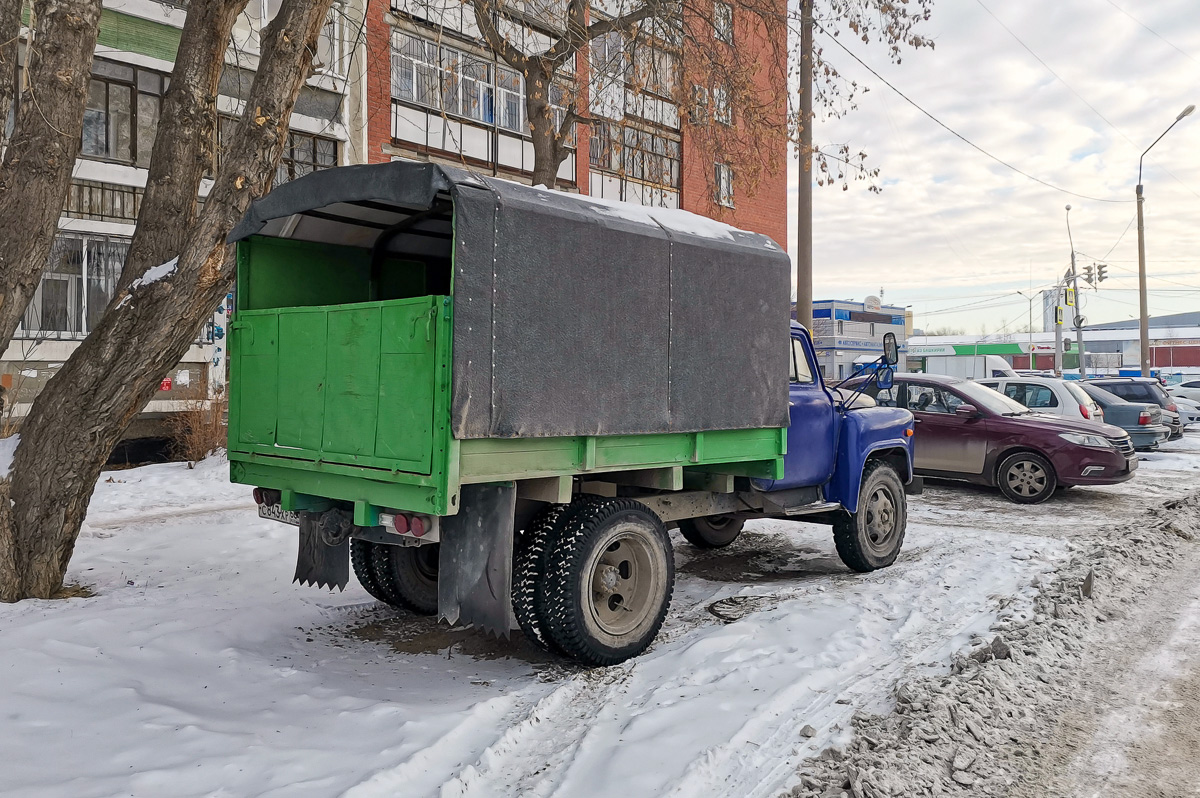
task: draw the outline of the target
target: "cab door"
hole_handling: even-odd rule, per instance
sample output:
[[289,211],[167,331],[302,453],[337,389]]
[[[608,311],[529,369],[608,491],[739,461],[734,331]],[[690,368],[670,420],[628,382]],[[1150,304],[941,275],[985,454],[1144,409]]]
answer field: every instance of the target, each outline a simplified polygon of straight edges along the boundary
[[794,336],[791,340],[792,352],[789,391],[789,408],[790,426],[787,433],[787,452],[785,456],[785,477],[770,486],[774,490],[796,487],[821,485],[829,481],[833,473],[837,442],[834,404],[817,375],[815,360],[805,338]]
[[955,415],[955,409],[967,401],[943,386],[918,382],[907,382],[906,403],[915,420],[914,449],[914,468],[923,471],[934,471],[973,475],[982,474],[987,450],[987,428],[984,418]]

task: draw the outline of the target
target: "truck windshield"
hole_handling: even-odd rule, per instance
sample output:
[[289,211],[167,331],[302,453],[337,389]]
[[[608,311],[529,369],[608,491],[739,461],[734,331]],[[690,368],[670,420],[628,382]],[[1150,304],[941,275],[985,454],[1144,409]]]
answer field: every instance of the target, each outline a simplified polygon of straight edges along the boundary
[[970,402],[981,408],[1000,415],[1024,415],[1030,412],[1027,407],[997,391],[974,382],[963,382],[953,384],[953,389],[961,394]]

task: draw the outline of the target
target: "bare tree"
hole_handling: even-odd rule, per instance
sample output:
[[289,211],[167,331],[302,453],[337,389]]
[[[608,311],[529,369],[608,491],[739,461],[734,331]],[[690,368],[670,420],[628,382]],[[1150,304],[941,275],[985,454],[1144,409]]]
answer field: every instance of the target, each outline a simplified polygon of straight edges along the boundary
[[[917,50],[934,47],[934,41],[919,32],[918,27],[931,16],[935,0],[816,0],[813,4],[814,29],[828,40],[837,39],[846,34],[864,43],[882,46],[893,63],[900,64],[906,48]],[[797,102],[792,108],[789,126],[794,135],[804,126],[814,124],[817,118],[839,118],[856,108],[859,95],[868,91],[868,87],[848,78],[839,70],[837,58],[829,56],[819,37],[815,37],[811,65],[813,80],[813,118],[803,119]],[[867,181],[870,191],[881,190],[875,182],[880,169],[866,166],[867,153],[843,142],[814,147],[811,152],[801,154],[807,171],[817,171],[817,185],[839,185],[846,189],[851,180]],[[809,68],[798,49],[792,52],[789,64],[789,75],[798,84],[800,71]],[[798,32],[804,23],[799,7],[789,10],[789,29]]]
[[[18,60],[21,19],[21,10],[24,5],[24,0],[0,0],[0,75],[15,75]],[[0,155],[7,144],[9,132],[7,125],[15,94],[15,83],[11,81],[0,81]]]
[[[312,70],[316,40],[330,8],[330,0],[284,0],[276,16],[264,31],[258,67],[241,115],[223,146],[222,157],[202,209],[189,224],[172,214],[194,202],[198,185],[161,186],[152,205],[147,192],[125,274],[139,275],[116,295],[98,326],[39,395],[22,427],[7,480],[0,480],[0,601],[51,597],[59,590],[100,469],[129,423],[152,396],[163,373],[177,362],[231,283],[234,263],[224,239],[253,200],[269,189],[286,140],[290,116],[300,89]],[[223,48],[229,32],[198,24],[185,28],[185,33],[209,44],[194,43],[197,61],[178,61],[171,85],[187,75],[193,82],[175,102],[187,107],[189,92],[203,99],[211,74],[203,68],[218,44]],[[176,132],[195,141],[212,128],[212,115],[201,112],[194,121],[175,120]],[[161,129],[152,158],[154,162],[178,145]],[[229,4],[211,0],[209,19],[223,25]],[[172,236],[155,229],[174,225],[184,228]],[[180,175],[195,176],[194,164],[183,164]],[[161,163],[150,175],[165,176]],[[138,242],[136,236],[153,236],[153,240]]]
[[[81,142],[84,106],[101,10],[101,0],[34,0],[32,7],[32,35],[26,49],[27,79],[21,95],[13,132],[0,165],[0,217],[5,245],[0,248],[0,352],[8,346],[31,298],[47,262]],[[19,30],[19,3],[16,29],[0,29],[0,35],[15,35]],[[0,75],[0,80],[11,81],[11,72]],[[7,24],[0,15],[0,25]]]
[[[725,24],[735,25],[733,16],[717,18],[728,5],[707,0],[611,0],[598,6],[583,0],[466,0],[485,47],[523,76],[525,83],[525,120],[534,150],[532,183],[555,187],[560,167],[575,145],[578,124],[601,126],[623,123],[626,93],[652,107],[659,97],[695,128],[692,142],[706,150],[740,154],[739,177],[748,182],[773,161],[785,142],[786,100],[779,88],[786,81],[786,9],[784,0],[736,0],[739,32],[752,38],[734,45],[732,37],[720,32]],[[638,160],[637,179],[650,185],[671,183],[655,153],[650,153],[651,167]],[[625,141],[617,140],[613,159],[622,165],[634,159],[620,157]]]

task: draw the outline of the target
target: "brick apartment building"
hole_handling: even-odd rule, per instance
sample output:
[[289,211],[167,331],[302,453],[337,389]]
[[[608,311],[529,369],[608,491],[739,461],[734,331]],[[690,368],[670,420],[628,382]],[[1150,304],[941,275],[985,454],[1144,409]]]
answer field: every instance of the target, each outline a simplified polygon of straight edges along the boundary
[[[604,63],[631,63],[634,59],[612,58],[611,49],[627,46],[618,34],[594,40],[565,72],[564,85],[551,88],[551,105],[572,90],[571,79],[592,119],[576,126],[573,150],[558,170],[559,189],[647,205],[677,207],[769,235],[783,246],[787,240],[786,203],[786,85],[772,85],[765,63],[755,76],[756,86],[777,105],[778,139],[765,150],[775,154],[753,181],[740,176],[739,153],[712,154],[693,126],[720,123],[713,119],[692,120],[674,101],[677,82],[688,78],[680,74],[678,53],[656,44],[637,55],[659,65],[657,81],[640,81],[637,88],[622,75],[602,85],[595,76]],[[391,4],[368,4],[366,27],[367,48],[366,131],[368,162],[407,158],[457,165],[528,183],[534,155],[524,116],[524,78],[483,47],[471,7],[456,0],[391,0]],[[728,19],[728,28],[713,34],[731,47],[760,49],[765,34],[730,5],[716,2],[714,20]],[[546,48],[552,40],[535,29],[540,25],[554,26],[554,7],[561,12],[566,3],[543,0],[525,0],[527,46]],[[593,0],[591,15],[595,19],[603,0]],[[784,84],[783,68],[774,82]],[[784,59],[785,47],[772,49]],[[735,108],[728,120],[737,125]]]

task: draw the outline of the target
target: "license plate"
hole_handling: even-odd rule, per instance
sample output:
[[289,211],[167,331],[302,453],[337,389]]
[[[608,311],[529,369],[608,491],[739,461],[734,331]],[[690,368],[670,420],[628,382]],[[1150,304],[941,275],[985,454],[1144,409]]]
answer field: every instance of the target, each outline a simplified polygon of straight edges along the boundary
[[260,518],[269,519],[296,526],[300,526],[300,518],[299,513],[292,511],[283,511],[280,504],[263,504],[259,505],[258,512]]
[[1139,462],[1139,458],[1136,456],[1132,456],[1134,457],[1127,458],[1127,470],[1130,472],[1137,470]]

